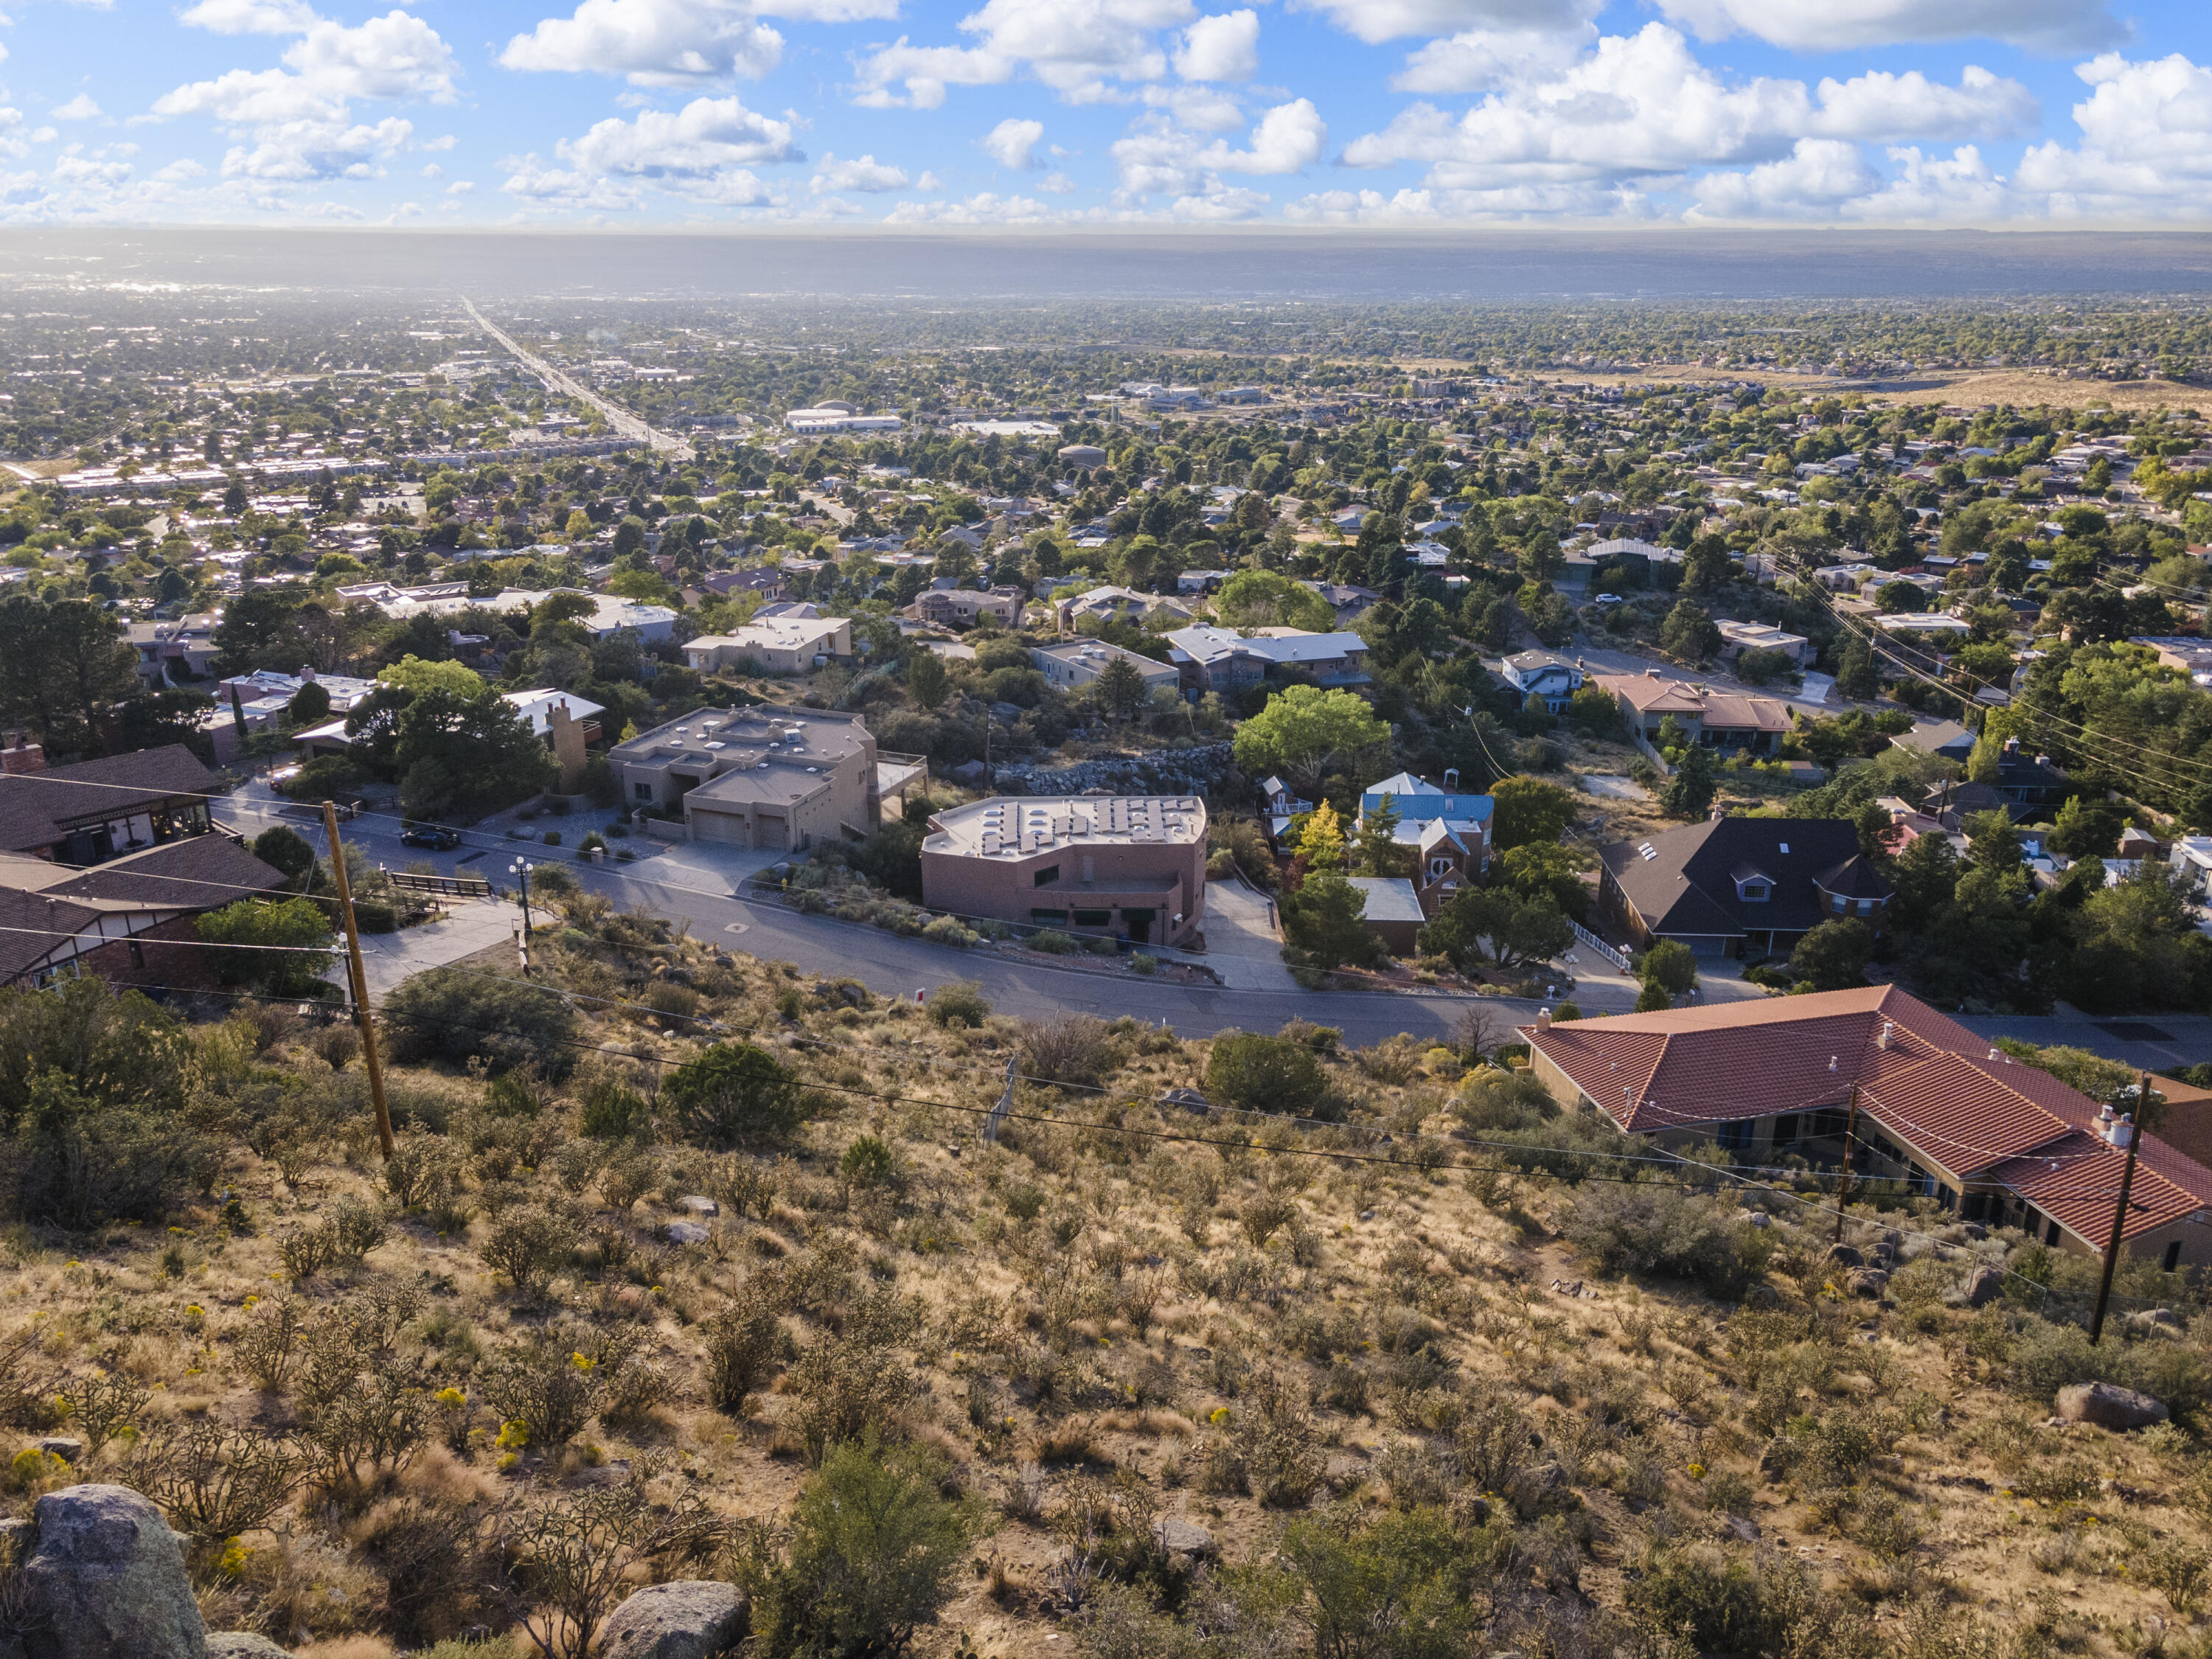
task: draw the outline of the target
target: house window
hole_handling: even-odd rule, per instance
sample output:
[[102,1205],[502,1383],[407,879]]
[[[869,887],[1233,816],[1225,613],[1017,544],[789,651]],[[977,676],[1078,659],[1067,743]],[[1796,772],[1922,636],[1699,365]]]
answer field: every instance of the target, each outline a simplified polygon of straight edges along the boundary
[[1060,867],[1056,864],[1036,871],[1033,878],[1033,886],[1041,887],[1050,884],[1058,879],[1060,872]]
[[1779,1115],[1776,1121],[1773,1137],[1774,1143],[1778,1146],[1790,1145],[1796,1140],[1800,1119],[1796,1113]]
[[1718,1143],[1723,1149],[1740,1150],[1747,1148],[1751,1145],[1753,1120],[1735,1120],[1718,1124]]
[[1838,915],[1846,914],[1848,901],[1844,896],[1838,895],[1832,897],[1832,910]]
[[1430,875],[1431,881],[1440,880],[1451,872],[1453,866],[1449,860],[1443,858],[1434,858],[1430,862]]
[[2179,1264],[2182,1248],[2181,1242],[2178,1239],[2168,1243],[2161,1259],[2161,1271],[2170,1273],[2174,1271]]
[[648,782],[639,782],[634,785],[635,798],[641,800],[650,801],[654,798],[653,786]]
[[138,939],[133,938],[127,941],[127,949],[131,964],[135,969],[143,969],[146,964],[142,942]]
[[2048,1247],[2057,1247],[2061,1242],[2061,1230],[2059,1224],[2053,1219],[2047,1224],[2044,1243]]
[[1750,882],[1741,884],[1739,890],[1741,899],[1747,902],[1765,902],[1769,898],[1770,890],[1765,883]]
[[1112,915],[1111,909],[1075,909],[1073,914],[1073,925],[1079,927],[1106,927],[1111,925]]
[[1069,912],[1065,909],[1032,908],[1031,915],[1032,923],[1039,925],[1066,925],[1069,919]]
[[1856,902],[1856,914],[1862,917],[1869,917],[1873,915],[1875,906],[1875,901],[1871,899],[1861,899]]

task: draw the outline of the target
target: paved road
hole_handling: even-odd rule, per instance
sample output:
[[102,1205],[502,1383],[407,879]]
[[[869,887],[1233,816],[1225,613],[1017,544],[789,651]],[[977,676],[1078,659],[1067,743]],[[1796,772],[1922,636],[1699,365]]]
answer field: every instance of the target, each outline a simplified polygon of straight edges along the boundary
[[549,387],[598,410],[617,434],[648,445],[653,450],[682,460],[690,460],[695,453],[686,441],[660,431],[517,344],[508,335],[488,320],[465,296],[461,301],[473,320],[499,343],[544,380]]
[[[763,959],[788,961],[823,977],[853,977],[879,994],[903,996],[957,979],[974,979],[999,1012],[1040,1020],[1071,1012],[1112,1019],[1125,1014],[1196,1037],[1230,1029],[1271,1031],[1294,1017],[1340,1028],[1352,1043],[1369,1044],[1401,1032],[1443,1038],[1469,1006],[1480,1005],[1504,1022],[1530,1021],[1541,1003],[1519,999],[1201,988],[1054,968],[922,941],[731,896],[729,875],[707,864],[715,851],[681,842],[631,864],[564,865],[581,885],[626,908],[635,906],[684,921],[693,935]],[[2100,1018],[2063,1012],[2046,1018],[1954,1016],[1979,1034],[2081,1047],[2126,1063],[2157,1069],[2212,1060],[2212,1016],[2160,1014],[2136,1020]],[[398,819],[364,816],[343,831],[374,860],[396,869],[426,862],[447,873],[482,874],[511,886],[506,868],[519,851],[541,863],[563,857],[554,849],[477,832],[455,853],[432,854],[399,843]],[[252,836],[272,823],[286,823],[319,842],[319,826],[283,816],[265,791],[251,786],[215,806],[217,818]],[[1575,995],[1589,1014],[1626,1010],[1635,987],[1614,975],[1617,983],[1586,979]],[[1714,997],[1742,995],[1751,988],[1724,980],[1711,986]],[[502,930],[492,925],[483,934],[494,943]]]

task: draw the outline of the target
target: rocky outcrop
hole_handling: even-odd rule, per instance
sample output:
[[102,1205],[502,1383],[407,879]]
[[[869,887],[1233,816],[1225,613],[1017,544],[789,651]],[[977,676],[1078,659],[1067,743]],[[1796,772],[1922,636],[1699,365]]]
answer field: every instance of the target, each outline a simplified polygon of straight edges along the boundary
[[2059,1389],[2056,1397],[2057,1415],[2066,1423],[2087,1423],[2116,1430],[2129,1431],[2166,1421],[2170,1416],[2166,1407],[2154,1397],[2106,1382],[2098,1382]]
[[1096,789],[1118,793],[1165,795],[1211,793],[1219,789],[1235,770],[1231,744],[1224,742],[1141,755],[1101,757],[1062,768],[1042,768],[1024,763],[996,767],[996,787],[1000,793],[1011,795],[1079,794]]
[[204,1659],[210,1649],[185,1569],[182,1542],[148,1498],[127,1487],[85,1484],[39,1498],[34,1509],[35,1543],[19,1570],[21,1589],[33,1628],[23,1639],[25,1659]]
[[749,1632],[748,1606],[744,1594],[732,1584],[717,1581],[678,1581],[640,1589],[618,1607],[604,1628],[598,1650],[603,1659],[720,1659],[735,1653]]

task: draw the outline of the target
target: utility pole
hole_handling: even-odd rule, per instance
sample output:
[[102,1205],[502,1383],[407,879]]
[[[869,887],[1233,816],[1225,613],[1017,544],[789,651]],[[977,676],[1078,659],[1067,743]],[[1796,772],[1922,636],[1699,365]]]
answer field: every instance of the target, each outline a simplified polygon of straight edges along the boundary
[[388,1109],[344,854],[338,830],[335,803],[326,799],[322,806],[331,866],[347,944],[349,981],[382,1155],[387,1162],[395,1153],[393,1130]]
[[2089,1344],[2095,1346],[2100,1340],[2121,1247],[2136,1161],[2136,1152],[2149,1097],[2148,1073],[2141,1073],[2136,1114],[2124,1121],[2129,1126],[2127,1150],[2118,1202],[2104,1258],[2098,1293],[2088,1334]]
[[1841,1243],[1850,1188],[1855,1150],[1856,1118],[1858,1115],[1859,1087],[1855,1082],[1850,1087],[1845,1131],[1842,1177],[1838,1195],[1834,1242]]

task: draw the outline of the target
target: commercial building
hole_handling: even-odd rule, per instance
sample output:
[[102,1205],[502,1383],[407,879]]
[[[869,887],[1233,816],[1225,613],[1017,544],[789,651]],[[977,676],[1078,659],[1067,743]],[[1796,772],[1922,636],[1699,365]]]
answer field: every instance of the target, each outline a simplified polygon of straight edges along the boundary
[[1204,913],[1207,817],[1203,801],[1196,798],[1081,796],[991,799],[943,811],[932,817],[921,854],[925,902],[933,909],[1034,927],[1119,937],[1135,944],[1181,945],[1198,927]]
[[[1534,1074],[1565,1108],[1601,1114],[1625,1131],[1675,1146],[1710,1139],[1747,1162],[1765,1163],[1792,1152],[1829,1168],[1841,1165],[1849,1110],[1856,1099],[1853,1169],[1861,1176],[1900,1181],[1965,1218],[2020,1229],[2046,1246],[2100,1255],[2111,1237],[2131,1126],[2045,1072],[2014,1060],[1938,1012],[1893,986],[1552,1024],[1545,1015],[1526,1028]],[[2170,1271],[2212,1261],[2212,1171],[2154,1134],[2142,1134],[2122,1238],[2124,1253]]]
[[287,878],[225,834],[215,833],[156,843],[88,869],[77,869],[37,856],[0,853],[0,984],[40,986],[90,973],[113,982],[191,987],[210,983],[210,953],[196,945],[198,916],[239,900],[281,889]]
[[785,428],[801,435],[825,435],[844,433],[896,433],[902,428],[902,417],[894,414],[867,415],[858,412],[852,404],[831,403],[814,407],[791,410],[784,417]]
[[1229,694],[1261,682],[1310,682],[1324,687],[1357,689],[1371,684],[1364,665],[1368,642],[1352,632],[1313,633],[1287,627],[1257,628],[1248,634],[1203,623],[1168,634],[1171,659],[1178,667],[1185,690]]
[[733,669],[769,673],[803,673],[852,654],[849,618],[821,617],[810,605],[793,608],[810,614],[759,616],[732,634],[698,636],[684,646],[686,665],[702,673],[717,673]]
[[799,851],[836,836],[862,837],[879,822],[884,802],[901,800],[908,788],[926,776],[926,765],[913,757],[882,757],[860,717],[773,707],[696,711],[615,746],[609,753],[626,803],[680,812],[690,838],[758,849]]
[[1063,446],[1056,453],[1056,459],[1065,464],[1088,470],[1094,470],[1106,465],[1109,459],[1108,453],[1100,447],[1079,443]]
[[1686,739],[1709,748],[1762,755],[1772,754],[1792,726],[1785,705],[1771,699],[1712,691],[1703,684],[1659,677],[1655,670],[1642,675],[1595,675],[1590,681],[1613,695],[1632,733],[1656,745],[1666,719],[1674,718]]
[[1662,938],[1678,940],[1699,956],[1755,957],[1791,950],[1805,933],[1825,921],[1851,916],[1878,933],[1885,927],[1892,889],[1874,864],[1860,854],[1856,825],[1840,819],[1780,819],[1720,817],[1632,842],[1617,842],[1601,849],[1600,908],[1642,948]]
[[1175,689],[1180,681],[1180,671],[1171,664],[1162,663],[1098,639],[1077,639],[1030,647],[1030,663],[1042,672],[1051,684],[1070,690],[1079,690],[1095,682],[1113,661],[1125,661],[1137,672],[1149,690],[1158,688]]

